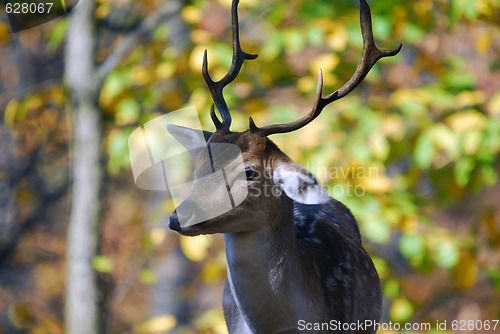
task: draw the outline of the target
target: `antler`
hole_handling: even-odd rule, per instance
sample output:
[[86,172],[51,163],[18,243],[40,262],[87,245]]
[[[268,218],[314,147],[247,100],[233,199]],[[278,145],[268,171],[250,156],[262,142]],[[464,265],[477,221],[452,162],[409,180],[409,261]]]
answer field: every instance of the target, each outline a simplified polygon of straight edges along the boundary
[[325,97],[322,97],[323,83],[322,70],[319,71],[319,75],[315,103],[310,113],[297,121],[286,124],[279,124],[267,126],[260,128],[256,126],[252,118],[249,119],[250,127],[250,131],[261,136],[268,136],[272,134],[290,132],[303,127],[315,119],[321,112],[325,106],[347,95],[359,85],[369,72],[374,65],[380,58],[394,56],[400,51],[402,44],[391,50],[379,50],[375,44],[373,36],[371,14],[369,5],[364,0],[360,0],[360,20],[363,39],[363,49],[360,61],[354,74],[347,83],[333,93]]
[[239,29],[237,7],[240,0],[233,0],[231,11],[232,21],[233,53],[232,64],[227,74],[220,80],[216,82],[212,80],[208,72],[207,49],[204,53],[202,72],[205,80],[210,90],[214,102],[222,118],[222,124],[215,113],[214,104],[212,104],[210,113],[217,130],[223,129],[229,131],[231,123],[231,116],[223,96],[223,89],[236,78],[243,64],[244,60],[249,59],[255,59],[259,55],[246,53],[241,49],[239,37]]

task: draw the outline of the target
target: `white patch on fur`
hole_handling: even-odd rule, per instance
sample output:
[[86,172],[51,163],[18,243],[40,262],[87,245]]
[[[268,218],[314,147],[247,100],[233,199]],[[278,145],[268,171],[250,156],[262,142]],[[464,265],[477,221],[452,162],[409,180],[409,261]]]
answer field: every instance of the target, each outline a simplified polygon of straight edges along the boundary
[[325,191],[307,171],[303,166],[294,162],[286,163],[281,162],[277,166],[273,173],[273,182],[281,187],[282,190],[292,199],[297,202],[305,204],[321,204],[326,202],[331,199]]

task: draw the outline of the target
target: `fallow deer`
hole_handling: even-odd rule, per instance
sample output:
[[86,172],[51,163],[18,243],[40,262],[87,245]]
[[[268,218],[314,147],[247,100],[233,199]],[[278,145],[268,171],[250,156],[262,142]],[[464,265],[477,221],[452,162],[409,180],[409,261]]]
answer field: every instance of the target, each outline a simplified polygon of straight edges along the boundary
[[[292,123],[258,127],[250,117],[249,130],[242,132],[230,132],[231,115],[222,93],[224,87],[235,79],[245,59],[254,59],[258,56],[243,52],[240,45],[237,8],[238,0],[233,0],[232,9],[233,60],[229,72],[219,81],[213,81],[208,72],[207,52],[204,56],[202,72],[222,121],[216,116],[213,103],[210,113],[216,128],[215,132],[204,131],[202,135],[191,129],[170,125],[167,130],[182,144],[197,142],[205,147],[195,155],[194,180],[190,193],[169,218],[169,227],[182,235],[191,236],[206,234],[223,233],[226,246],[227,278],[223,295],[223,310],[229,333],[330,333],[334,332],[355,333],[374,333],[376,328],[362,325],[379,322],[381,314],[381,294],[379,278],[370,257],[363,248],[357,222],[346,206],[326,194],[315,179],[304,167],[293,161],[267,137],[273,134],[290,132],[303,127],[315,119],[327,105],[347,95],[363,80],[379,58],[396,55],[403,45],[390,50],[379,50],[374,43],[370,9],[365,0],[360,0],[360,15],[363,44],[362,56],[354,75],[338,90],[326,97],[322,96],[323,81],[320,69],[314,107],[307,115]],[[222,143],[236,145],[241,152],[243,163],[226,166],[225,184],[197,184],[201,170],[218,168],[208,157],[211,145]],[[233,192],[243,188],[248,188],[248,196],[230,211],[194,224],[198,214],[213,205],[206,200],[217,201],[221,192]],[[236,175],[245,175],[243,181],[237,180]]]

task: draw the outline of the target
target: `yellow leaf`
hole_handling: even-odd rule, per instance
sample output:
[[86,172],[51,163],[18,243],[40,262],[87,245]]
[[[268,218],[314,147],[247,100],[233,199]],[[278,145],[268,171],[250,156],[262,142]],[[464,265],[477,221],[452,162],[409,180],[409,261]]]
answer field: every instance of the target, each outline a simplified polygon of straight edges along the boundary
[[487,111],[491,116],[496,117],[500,117],[500,92],[497,92],[490,100],[488,104]]
[[407,299],[403,298],[399,298],[395,300],[394,300],[391,306],[390,311],[390,317],[393,321],[398,322],[404,322],[410,319],[410,318],[413,314],[414,308],[413,306]]
[[43,98],[37,95],[33,95],[35,96],[30,97],[27,102],[26,105],[26,109],[29,110],[35,110],[43,106],[44,103]]
[[397,141],[403,140],[405,135],[406,130],[403,122],[399,116],[391,115],[389,115],[384,118],[383,126],[382,124],[382,129],[386,136],[391,139]]
[[160,228],[156,227],[158,228],[153,228],[150,232],[150,236],[151,242],[155,245],[160,245],[166,238],[167,233],[166,232],[165,228]]
[[148,83],[150,79],[150,76],[146,68],[142,65],[137,65],[132,68],[132,77],[135,84],[140,86]]
[[326,43],[332,50],[337,51],[342,51],[346,48],[348,39],[348,35],[344,25],[338,22],[331,20],[332,22],[330,26],[331,32],[327,35],[326,39]]
[[40,323],[35,327],[30,328],[30,334],[63,334],[64,330],[63,332],[62,324],[58,321],[54,319],[49,318],[45,318],[39,322]]
[[[196,29],[191,31],[190,36],[191,39],[194,44],[203,44],[209,42],[211,39],[211,35],[208,31],[199,29]],[[203,54],[204,49],[206,49],[206,47],[201,47],[201,53],[200,56],[204,55]],[[198,54],[200,51],[198,46],[193,52],[196,50]],[[200,63],[201,65],[201,61],[200,59]]]
[[447,117],[446,122],[450,125],[452,129],[458,132],[463,132],[469,130],[482,130],[485,126],[487,121],[485,116],[481,113],[475,110],[467,110],[465,111],[457,112]]
[[[200,316],[195,322],[195,326],[198,330],[198,332],[202,332],[204,333],[208,330],[209,333],[212,333],[212,329],[216,333],[227,333],[227,332],[224,320],[224,316],[221,309],[216,308],[214,309],[210,309]],[[224,325],[223,327],[220,325]]]
[[427,14],[433,9],[433,5],[434,5],[432,0],[420,0],[422,1],[417,1],[413,3],[413,7],[416,13],[422,16]]
[[487,98],[486,93],[482,91],[464,91],[457,95],[456,100],[456,105],[457,109],[460,109],[466,107],[470,107],[476,105],[481,104],[485,102]]
[[202,280],[207,284],[214,284],[218,283],[223,275],[225,275],[225,267],[221,267],[221,266],[217,260],[209,260],[204,266],[201,275]]
[[194,238],[190,237],[180,236],[180,245],[182,250],[186,257],[193,261],[199,262],[203,260],[207,257],[208,253],[208,249],[211,244],[212,237],[208,235],[202,237]]
[[405,216],[402,220],[400,226],[401,230],[406,233],[414,233],[417,231],[418,225],[418,221],[417,217],[413,215],[408,215],[410,216]]
[[431,129],[430,133],[434,146],[439,148],[443,150],[447,153],[447,157],[441,156],[442,161],[440,161],[438,165],[442,167],[443,166],[450,162],[451,158],[452,159],[458,158],[459,153],[455,145],[456,141],[456,135],[446,124],[439,123]]
[[477,38],[476,43],[476,50],[483,55],[487,55],[490,52],[492,44],[492,36],[487,33],[483,33]]
[[6,43],[9,41],[10,37],[10,30],[6,22],[0,21],[0,43]]
[[[188,105],[193,105],[200,109],[207,106],[211,102],[210,97],[209,91],[204,87],[201,87],[192,91],[189,101]],[[205,116],[206,115],[210,114],[207,112],[205,112]]]
[[322,54],[314,58],[310,63],[310,68],[312,72],[312,73],[316,73],[320,68],[323,72],[323,74],[328,73],[334,70],[339,63],[340,59],[338,55],[330,53],[325,53],[327,54]]
[[111,11],[111,6],[108,4],[102,4],[98,6],[95,12],[95,14],[96,18],[101,19],[106,18],[104,17],[108,16]]
[[469,131],[465,133],[463,142],[464,152],[468,155],[472,155],[476,153],[480,147],[482,136],[481,132],[477,131]]
[[393,106],[399,106],[409,101],[414,101],[418,102],[425,103],[429,102],[430,98],[428,93],[421,90],[415,89],[399,89],[391,95],[390,99]]
[[463,288],[470,288],[475,284],[478,273],[478,266],[476,261],[469,253],[463,253],[461,258],[455,269],[455,274],[458,284]]
[[7,315],[9,321],[15,328],[20,329],[25,329],[30,327],[34,324],[35,319],[32,308],[28,304],[21,302],[16,302],[8,306]]
[[142,334],[146,334],[165,333],[169,331],[175,327],[177,323],[176,318],[172,315],[168,314],[166,315],[157,316],[147,320],[142,323],[138,325],[134,326],[134,333]]
[[314,148],[320,145],[321,138],[320,138],[318,129],[321,124],[320,122],[316,122],[316,124],[310,124],[310,126],[304,127],[302,130],[301,143],[304,150]]
[[380,278],[380,279],[384,279],[388,277],[390,273],[390,270],[385,261],[380,258],[376,257],[373,257],[372,259],[375,267]]
[[164,80],[170,78],[174,73],[176,69],[176,67],[175,63],[171,62],[161,62],[163,63],[159,63],[156,67],[156,75],[160,80]]
[[371,193],[381,193],[388,192],[394,189],[391,179],[384,175],[373,178],[367,178],[363,180],[362,180],[361,184],[365,190]]
[[369,141],[369,145],[371,149],[372,153],[376,159],[382,161],[386,159],[389,153],[390,148],[387,140],[383,133],[376,131],[378,132],[373,132],[370,136]]
[[19,104],[18,100],[15,98],[8,102],[4,113],[4,122],[5,126],[9,128],[13,128],[15,121],[16,117],[16,113],[18,109]]
[[304,76],[297,81],[297,87],[300,92],[305,93],[310,92],[315,90],[318,81],[311,76]]
[[200,8],[193,6],[187,6],[182,9],[181,14],[181,16],[185,22],[192,24],[195,24],[201,21],[202,16],[202,12]]
[[[189,59],[189,66],[192,71],[198,74],[200,70],[202,67],[203,55],[206,48],[207,50],[207,45],[197,45],[191,52]],[[217,61],[217,59],[213,53],[208,54],[210,66],[214,66]],[[195,43],[197,42],[193,39],[192,35],[193,42]]]

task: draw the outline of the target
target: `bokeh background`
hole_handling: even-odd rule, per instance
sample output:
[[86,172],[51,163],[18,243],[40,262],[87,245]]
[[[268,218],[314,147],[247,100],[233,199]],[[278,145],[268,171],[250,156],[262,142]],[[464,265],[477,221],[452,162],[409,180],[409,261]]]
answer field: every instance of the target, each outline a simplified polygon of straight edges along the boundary
[[[165,113],[194,104],[206,130],[214,130],[208,114],[211,98],[201,75],[202,50],[208,49],[211,76],[221,78],[231,63],[230,0],[112,0],[81,0],[70,16],[12,35],[5,12],[0,14],[0,333],[63,333],[65,320],[72,333],[226,333],[220,300],[226,271],[222,236],[180,237],[165,227],[173,207],[167,193],[144,191],[135,186],[131,171],[127,143],[128,135],[138,126]],[[366,247],[375,263],[382,282],[384,298],[383,322],[426,322],[447,321],[450,333],[452,320],[500,320],[500,76],[500,2],[496,0],[402,0],[397,2],[372,0],[373,29],[379,48],[391,48],[401,42],[405,45],[398,56],[378,62],[361,86],[347,97],[327,107],[316,121],[295,133],[271,137],[284,152],[313,171],[357,217]],[[241,40],[244,51],[260,54],[257,60],[245,62],[238,79],[224,91],[233,117],[233,130],[246,130],[250,114],[259,125],[296,120],[312,108],[318,69],[324,69],[325,93],[338,89],[354,72],[362,49],[357,0],[276,1],[242,0],[240,7]],[[97,313],[96,321],[71,318],[66,304],[82,314]],[[69,292],[88,283],[88,293],[74,295]],[[333,177],[324,171],[333,167],[339,172]],[[72,273],[70,263],[83,270]],[[78,173],[77,165],[88,167]],[[363,168],[377,173],[360,173]]]

